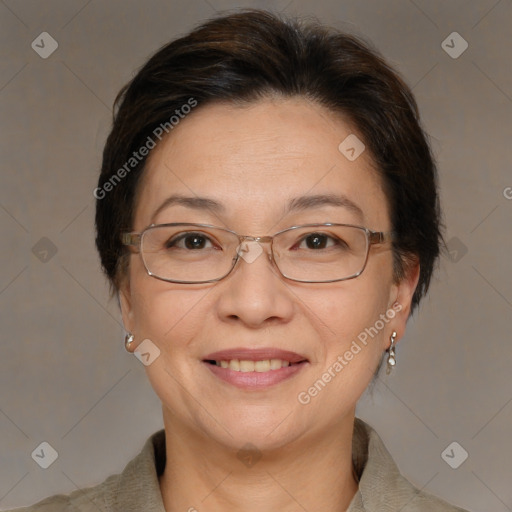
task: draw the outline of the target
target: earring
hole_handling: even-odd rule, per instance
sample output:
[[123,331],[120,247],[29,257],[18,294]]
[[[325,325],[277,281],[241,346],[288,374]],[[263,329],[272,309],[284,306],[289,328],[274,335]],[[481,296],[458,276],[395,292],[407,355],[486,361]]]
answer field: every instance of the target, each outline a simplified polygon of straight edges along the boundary
[[134,335],[130,333],[127,333],[125,336],[125,350],[131,353],[131,344],[133,343],[134,339]]
[[390,346],[388,350],[387,370],[387,374],[389,374],[394,366],[396,365],[396,361],[395,344],[397,335],[396,331],[393,331],[390,338],[391,341]]

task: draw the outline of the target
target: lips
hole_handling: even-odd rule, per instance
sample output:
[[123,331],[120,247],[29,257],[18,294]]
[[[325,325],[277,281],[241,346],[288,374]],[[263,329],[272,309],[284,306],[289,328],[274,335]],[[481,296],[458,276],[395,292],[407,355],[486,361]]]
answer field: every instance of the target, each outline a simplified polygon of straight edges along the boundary
[[308,359],[304,356],[294,352],[271,348],[246,349],[242,348],[237,348],[210,353],[202,361],[212,373],[223,381],[240,388],[248,390],[264,389],[277,384],[292,377],[308,365]]
[[262,348],[252,349],[237,348],[233,349],[229,349],[212,353],[206,356],[203,361],[213,363],[223,361],[239,360],[256,361],[279,359],[283,361],[287,361],[291,364],[294,364],[309,361],[306,357],[297,353],[273,348]]

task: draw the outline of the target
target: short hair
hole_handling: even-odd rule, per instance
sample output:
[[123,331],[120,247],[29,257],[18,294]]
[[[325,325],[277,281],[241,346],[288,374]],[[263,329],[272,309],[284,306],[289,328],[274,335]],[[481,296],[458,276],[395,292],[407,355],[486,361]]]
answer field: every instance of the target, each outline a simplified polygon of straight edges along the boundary
[[347,118],[364,142],[382,182],[389,208],[392,230],[396,236],[393,242],[393,275],[396,282],[403,278],[408,265],[417,261],[420,265],[419,281],[412,300],[412,311],[427,292],[443,240],[437,182],[437,172],[427,135],[421,126],[417,104],[410,89],[378,52],[360,38],[323,25],[317,21],[286,18],[267,11],[251,9],[214,18],[202,24],[188,34],[172,41],[156,52],[120,92],[115,100],[113,126],[106,142],[96,196],[96,244],[104,271],[110,282],[112,294],[117,292],[128,265],[128,249],[121,244],[121,232],[132,229],[137,187],[148,156],[134,158],[133,154],[150,141],[158,143],[155,131],[159,126],[170,132],[171,118],[193,102],[199,107],[217,102],[243,105],[269,97],[303,97]]

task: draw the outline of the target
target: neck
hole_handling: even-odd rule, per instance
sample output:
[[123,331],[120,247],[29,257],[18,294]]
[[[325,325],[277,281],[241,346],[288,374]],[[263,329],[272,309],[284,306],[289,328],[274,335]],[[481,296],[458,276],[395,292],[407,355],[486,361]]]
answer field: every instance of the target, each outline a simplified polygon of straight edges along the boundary
[[358,487],[352,464],[352,450],[353,416],[345,418],[341,424],[337,424],[329,431],[293,441],[282,447],[265,451],[235,450],[181,429],[172,421],[167,421],[164,414],[167,460],[164,473],[159,478],[161,491],[166,512],[238,511],[253,512],[264,510],[279,510],[283,512],[302,512],[306,510],[317,510],[339,512],[347,509]]

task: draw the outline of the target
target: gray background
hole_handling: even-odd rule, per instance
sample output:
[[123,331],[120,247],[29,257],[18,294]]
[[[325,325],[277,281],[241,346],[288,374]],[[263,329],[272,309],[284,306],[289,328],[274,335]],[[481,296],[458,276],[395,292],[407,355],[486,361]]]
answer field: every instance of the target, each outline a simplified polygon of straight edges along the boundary
[[[404,474],[417,486],[473,511],[502,512],[512,510],[512,431],[511,338],[512,277],[511,266],[512,175],[511,168],[512,99],[511,45],[512,5],[510,0],[453,1],[320,1],[232,2],[227,0],[125,1],[71,0],[35,1],[0,0],[1,44],[0,110],[2,119],[0,221],[2,232],[0,279],[1,348],[0,376],[0,509],[29,504],[50,495],[92,485],[121,470],[152,432],[162,427],[160,404],[147,381],[141,364],[123,350],[123,329],[115,300],[110,301],[93,244],[94,189],[115,94],[154,50],[220,10],[249,6],[270,8],[292,14],[312,14],[333,25],[369,39],[396,66],[414,90],[439,163],[443,202],[451,255],[443,258],[431,292],[398,347],[398,366],[392,376],[382,375],[373,391],[360,402],[358,414],[377,429]],[[30,456],[42,440],[51,443],[60,457],[45,471]],[[452,441],[457,441],[470,455],[458,469],[452,469],[440,455]],[[45,30],[60,44],[50,58],[42,59],[30,45]],[[467,50],[455,60],[440,45],[455,30],[470,44]]]

